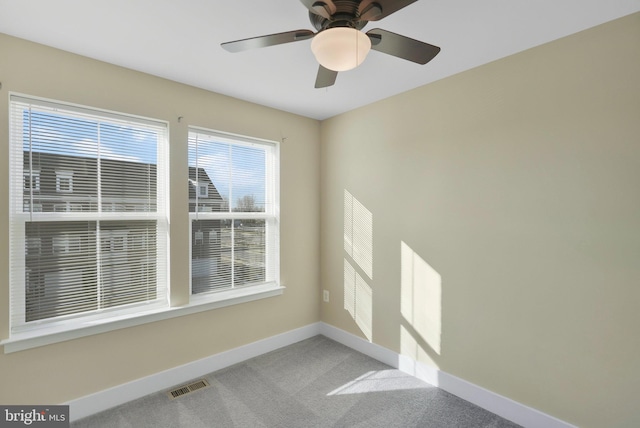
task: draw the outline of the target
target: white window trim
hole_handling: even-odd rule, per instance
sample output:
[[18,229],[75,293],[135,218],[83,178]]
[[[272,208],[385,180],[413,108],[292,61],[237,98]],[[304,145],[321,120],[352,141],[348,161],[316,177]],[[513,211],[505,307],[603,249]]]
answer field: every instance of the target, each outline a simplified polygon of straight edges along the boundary
[[[73,193],[73,171],[56,171],[56,192],[63,193]],[[61,179],[69,179],[69,184],[68,189],[61,189]]]
[[[24,186],[23,189],[25,191],[40,191],[40,171],[38,170],[34,170],[30,172],[29,170],[24,170],[23,172],[23,176],[25,179],[29,177],[33,178],[32,179],[29,183],[33,186],[32,187],[28,187]],[[32,185],[35,184],[35,186]]]
[[14,334],[9,338],[0,342],[4,349],[5,354],[11,353],[98,334],[192,314],[277,296],[283,294],[286,287],[272,283],[257,286],[227,290],[208,295],[208,299],[193,299],[189,304],[182,306],[157,309],[106,319],[89,322],[73,322],[73,327],[66,325],[45,328],[30,332]]

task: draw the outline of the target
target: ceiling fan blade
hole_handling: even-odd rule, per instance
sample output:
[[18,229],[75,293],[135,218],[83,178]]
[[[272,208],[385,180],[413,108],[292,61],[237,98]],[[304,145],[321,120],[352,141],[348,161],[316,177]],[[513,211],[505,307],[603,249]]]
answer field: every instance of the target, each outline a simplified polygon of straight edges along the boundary
[[368,21],[376,21],[382,19],[407,6],[417,1],[418,0],[362,0],[359,6],[360,15],[361,19]]
[[336,71],[330,70],[320,65],[319,68],[315,84],[315,88],[322,88],[332,86],[335,82],[338,72]]
[[425,64],[434,58],[441,50],[439,47],[387,31],[380,29],[372,29],[366,33],[369,37],[372,43],[371,49],[404,59],[410,61],[420,64]]
[[315,33],[310,30],[302,29],[303,30],[298,30],[274,34],[250,38],[234,41],[222,43],[221,47],[230,52],[234,53],[251,49],[260,48],[282,44],[308,39],[313,37]]
[[337,7],[335,5],[332,0],[300,0],[309,11],[326,19],[330,19],[333,14],[337,11]]

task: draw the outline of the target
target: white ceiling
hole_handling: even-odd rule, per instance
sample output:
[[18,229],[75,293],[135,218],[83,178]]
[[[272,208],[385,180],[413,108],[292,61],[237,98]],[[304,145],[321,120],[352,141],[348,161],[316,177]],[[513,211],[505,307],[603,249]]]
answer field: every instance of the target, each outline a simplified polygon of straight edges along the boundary
[[442,47],[440,54],[427,65],[419,65],[373,51],[359,68],[339,74],[335,86],[323,89],[314,89],[317,64],[310,50],[310,40],[232,54],[219,47],[222,42],[299,29],[312,29],[306,8],[296,0],[0,0],[0,32],[230,96],[317,119],[324,119],[393,95],[640,10],[640,0],[420,0],[378,22],[370,22],[364,30],[381,28]]

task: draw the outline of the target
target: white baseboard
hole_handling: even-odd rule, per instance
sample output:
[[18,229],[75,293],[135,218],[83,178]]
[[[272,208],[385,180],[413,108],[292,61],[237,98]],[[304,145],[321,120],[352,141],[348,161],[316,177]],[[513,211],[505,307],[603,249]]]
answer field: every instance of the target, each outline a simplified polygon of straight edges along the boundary
[[527,428],[576,428],[575,426],[549,415],[483,388],[433,367],[396,353],[366,340],[325,323],[320,323],[320,334],[321,334],[351,348],[431,384],[502,417]]
[[255,342],[199,360],[142,378],[65,403],[70,405],[70,420],[74,421],[108,409],[145,396],[171,387],[263,354],[320,334],[321,323],[315,323]]
[[196,378],[280,348],[320,334],[433,385],[527,428],[575,428],[574,426],[537,410],[490,391],[435,368],[398,354],[386,348],[372,343],[352,334],[322,322],[318,322],[183,365],[77,399],[64,404],[70,405],[70,420],[74,421],[145,396],[189,381]]

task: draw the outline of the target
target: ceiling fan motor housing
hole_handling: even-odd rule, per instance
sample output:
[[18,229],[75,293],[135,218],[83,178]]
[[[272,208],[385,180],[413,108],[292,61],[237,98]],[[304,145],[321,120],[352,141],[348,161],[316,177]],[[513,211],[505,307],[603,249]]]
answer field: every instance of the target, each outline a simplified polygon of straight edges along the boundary
[[319,64],[315,88],[325,88],[334,84],[339,71],[349,70],[360,65],[370,50],[375,50],[382,53],[419,64],[426,64],[438,54],[441,48],[378,28],[365,32],[359,31],[371,21],[379,21],[419,0],[299,0],[308,9],[310,22],[317,31],[302,29],[272,34],[227,42],[220,44],[228,52],[239,52],[251,49],[267,47],[305,40],[312,39],[311,48]]
[[[334,0],[333,3],[336,9],[334,13],[330,14],[329,8],[324,2],[320,1],[314,3],[314,7],[323,8],[326,12],[323,16],[310,10],[309,15],[310,22],[316,30],[321,31],[329,28],[344,27],[360,30],[369,22],[361,19],[359,8],[360,0]],[[324,17],[330,15],[330,19]]]

